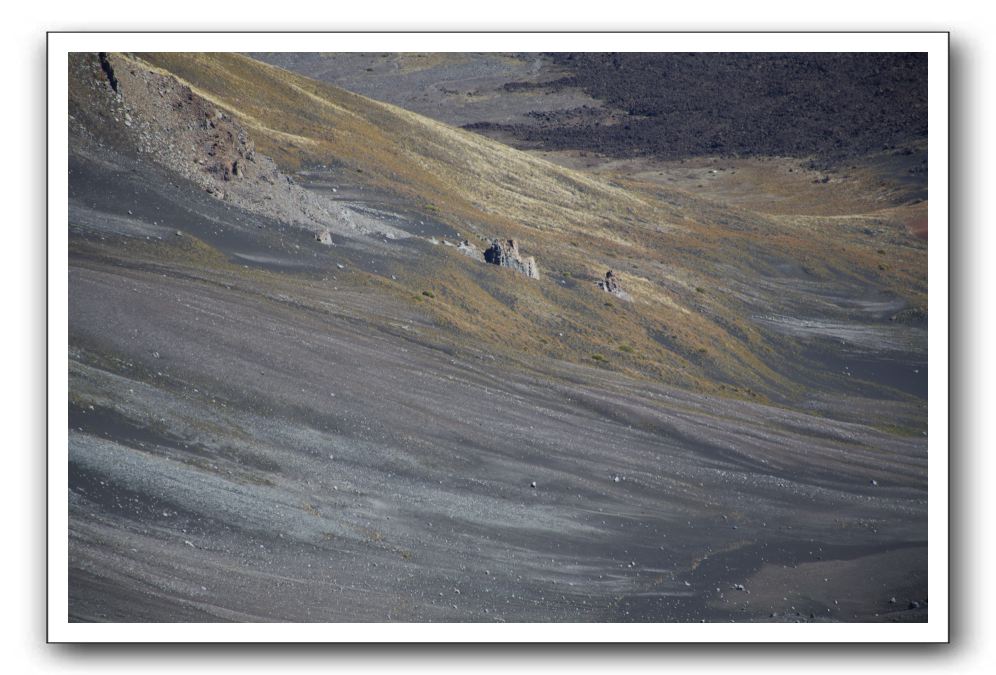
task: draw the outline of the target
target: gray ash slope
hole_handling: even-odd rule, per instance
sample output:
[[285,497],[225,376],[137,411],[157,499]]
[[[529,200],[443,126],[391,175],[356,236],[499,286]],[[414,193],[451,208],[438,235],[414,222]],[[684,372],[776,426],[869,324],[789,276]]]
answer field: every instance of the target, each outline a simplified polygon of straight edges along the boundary
[[[877,430],[869,421],[918,416],[920,408],[908,398],[859,398],[854,388],[826,398],[817,414],[688,392],[601,369],[546,359],[512,359],[460,341],[423,311],[377,285],[413,255],[433,255],[416,221],[392,217],[389,224],[413,236],[389,241],[378,227],[342,229],[331,248],[315,242],[312,223],[270,217],[234,196],[225,199],[125,141],[118,125],[102,132],[88,111],[78,111],[70,145],[69,420],[70,620],[83,621],[915,621],[926,618],[926,438]],[[377,221],[386,206],[345,205]],[[861,422],[841,419],[862,407]]]
[[[905,616],[889,599],[924,601],[925,442],[768,407],[697,396],[574,366],[531,375],[503,369],[483,354],[441,350],[418,341],[418,317],[397,326],[370,321],[374,295],[337,296],[334,308],[322,312],[324,294],[289,302],[242,278],[136,265],[75,254],[70,279],[71,332],[70,551],[72,617],[81,620],[499,620],[755,620],[795,611],[837,621]],[[782,587],[787,601],[751,602],[752,578],[762,567],[825,568],[829,583]],[[837,569],[857,559],[879,574],[863,584],[838,583]],[[902,565],[878,568],[875,554],[904,550]],[[404,308],[382,307],[388,321],[406,321]]]

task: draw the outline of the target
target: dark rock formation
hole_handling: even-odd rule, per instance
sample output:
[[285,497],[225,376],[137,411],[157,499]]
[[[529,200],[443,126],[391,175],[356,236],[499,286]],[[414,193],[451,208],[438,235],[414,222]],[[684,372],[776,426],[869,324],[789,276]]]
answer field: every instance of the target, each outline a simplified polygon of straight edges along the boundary
[[619,277],[611,270],[606,272],[604,280],[598,281],[597,284],[599,288],[624,300],[631,300],[631,296],[627,292],[623,290],[619,282]]
[[491,247],[484,252],[485,262],[498,265],[507,266],[509,260],[519,257],[517,242],[511,238],[504,243],[500,240],[495,238],[492,242]]
[[531,278],[538,279],[539,274],[535,259],[531,256],[524,258],[520,256],[517,242],[513,239],[504,240],[494,239],[491,245],[484,253],[484,259],[488,263],[511,268]]
[[116,94],[118,91],[119,84],[112,66],[109,61],[107,53],[99,52],[98,57],[101,68],[105,74],[112,89]]
[[618,279],[611,270],[606,272],[604,281],[599,283],[601,287],[608,292],[615,292],[620,289]]

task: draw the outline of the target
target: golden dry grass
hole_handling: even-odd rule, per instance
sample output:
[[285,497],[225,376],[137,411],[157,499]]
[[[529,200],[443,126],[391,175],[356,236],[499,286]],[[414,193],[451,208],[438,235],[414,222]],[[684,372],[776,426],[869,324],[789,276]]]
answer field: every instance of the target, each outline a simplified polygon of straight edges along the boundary
[[[592,364],[591,354],[602,354],[601,366],[709,390],[738,386],[770,391],[791,386],[768,367],[773,339],[748,320],[729,278],[750,279],[758,263],[749,254],[760,246],[771,259],[798,260],[815,278],[849,277],[874,280],[917,304],[926,305],[926,245],[898,235],[886,244],[871,245],[859,232],[870,220],[898,231],[904,214],[888,213],[843,217],[767,216],[743,209],[722,209],[688,192],[671,190],[650,182],[572,170],[480,136],[235,54],[156,53],[131,56],[138,65],[168,72],[235,117],[251,131],[258,148],[289,172],[320,164],[353,170],[359,178],[428,210],[463,233],[519,238],[524,254],[535,255],[545,277],[538,283],[501,269],[484,271],[467,258],[442,246],[432,260],[400,272],[397,284],[384,284],[384,290],[413,303],[468,339],[523,355],[538,354]],[[625,303],[598,290],[593,284],[608,268],[619,271],[635,302]],[[579,282],[572,289],[557,282],[563,272]]]

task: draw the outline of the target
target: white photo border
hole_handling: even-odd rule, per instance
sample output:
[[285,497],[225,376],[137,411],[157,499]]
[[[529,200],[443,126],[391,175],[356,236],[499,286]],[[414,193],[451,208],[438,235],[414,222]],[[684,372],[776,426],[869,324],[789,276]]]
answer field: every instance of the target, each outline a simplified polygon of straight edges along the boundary
[[[949,641],[949,369],[948,348],[949,107],[948,32],[478,32],[190,32],[53,32],[48,34],[48,238],[48,310],[47,641],[81,643],[300,643],[323,642],[567,643],[661,642],[680,643],[943,643]],[[82,51],[166,51],[405,52],[563,51],[682,52],[926,52],[928,56],[928,220],[930,227],[928,274],[931,319],[928,328],[928,570],[929,619],[926,623],[754,624],[691,624],[637,623],[617,624],[337,623],[333,624],[71,623],[68,619],[68,294],[68,71],[67,54]]]

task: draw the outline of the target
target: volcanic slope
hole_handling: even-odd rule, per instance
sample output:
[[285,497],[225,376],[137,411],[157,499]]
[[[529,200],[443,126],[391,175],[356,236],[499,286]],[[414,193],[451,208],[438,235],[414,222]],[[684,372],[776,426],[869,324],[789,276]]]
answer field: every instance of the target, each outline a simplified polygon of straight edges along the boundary
[[[439,320],[476,339],[511,347],[520,352],[581,361],[601,353],[607,367],[657,377],[679,384],[714,390],[721,384],[783,397],[793,384],[776,371],[786,347],[780,336],[759,326],[752,316],[798,314],[784,303],[827,306],[826,298],[796,297],[799,289],[816,286],[830,295],[887,295],[897,307],[926,305],[925,245],[907,237],[901,215],[888,211],[834,220],[765,218],[748,211],[719,208],[684,191],[626,189],[617,182],[566,169],[472,134],[236,55],[149,54],[140,58],[173,74],[246,127],[262,151],[288,172],[309,169],[317,180],[364,184],[366,189],[387,192],[468,239],[510,237],[538,261],[546,280],[538,284],[486,274],[452,249],[413,257],[394,271],[400,293],[419,295],[427,289],[437,297],[431,309]],[[593,285],[609,268],[622,273],[635,302],[631,306],[605,298]],[[776,294],[758,292],[758,277],[782,286]]]
[[[219,54],[109,54],[70,58],[70,614],[75,620],[759,620],[774,614],[794,620],[922,619],[925,613],[926,400],[908,374],[926,353],[923,325],[889,318],[926,305],[925,249],[888,210],[866,216],[793,220],[722,208],[681,190],[629,185],[560,167],[489,140],[240,56]],[[542,270],[538,280],[474,260],[452,245],[465,238],[480,247],[490,238],[515,238]],[[594,283],[614,269],[632,302],[601,291]],[[756,604],[738,588],[755,580],[766,601]],[[891,595],[917,602],[916,610],[888,603]]]

